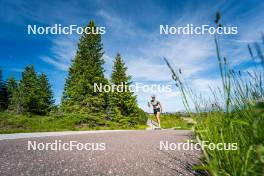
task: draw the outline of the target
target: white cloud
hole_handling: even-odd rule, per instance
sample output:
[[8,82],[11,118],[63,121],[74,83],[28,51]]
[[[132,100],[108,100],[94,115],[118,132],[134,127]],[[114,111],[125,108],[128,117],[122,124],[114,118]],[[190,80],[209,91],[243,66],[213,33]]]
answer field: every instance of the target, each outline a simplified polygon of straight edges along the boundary
[[[219,88],[221,89],[222,84],[221,79],[213,79],[197,78],[199,79],[195,79],[191,82],[193,89],[194,87],[196,91],[205,93],[210,94],[211,94],[210,90],[209,86],[210,87],[214,90],[218,89]],[[208,94],[207,96],[209,96]]]
[[110,15],[110,12],[103,10],[99,10],[97,13],[99,16],[103,18],[108,28],[107,27],[107,31],[109,31],[113,33],[114,34],[118,35],[122,34],[123,37],[130,36],[134,36],[138,34],[137,30],[135,27],[136,25],[130,21],[126,19],[126,20],[122,18],[116,14],[112,12]]
[[61,70],[66,71],[67,71],[69,65],[67,63],[60,61],[56,59],[45,56],[44,55],[41,59],[45,62],[54,66]]
[[182,72],[184,73],[183,76],[188,77],[198,73],[200,71],[207,69],[212,65],[209,64],[213,62],[209,60],[215,54],[214,51],[214,47],[211,42],[211,41],[206,38],[200,37],[194,38],[196,37],[191,37],[185,36],[187,37],[183,37],[176,39],[171,39],[167,41],[165,41],[164,45],[162,42],[160,47],[157,44],[157,48],[152,53],[158,54],[160,57],[162,56],[166,57],[170,62],[174,68],[181,68]]
[[130,59],[127,64],[128,68],[128,74],[131,75],[132,75],[133,79],[137,80],[148,81],[166,81],[171,80],[170,72],[169,71],[166,65],[162,64],[158,64],[150,61],[143,58],[139,58],[141,59]]
[[46,56],[41,57],[41,59],[45,62],[50,64],[54,66],[60,70],[66,71],[71,63],[71,61],[76,53],[77,39],[77,37],[67,37],[65,36],[61,38],[57,38],[52,41],[53,44],[51,48],[52,57]]

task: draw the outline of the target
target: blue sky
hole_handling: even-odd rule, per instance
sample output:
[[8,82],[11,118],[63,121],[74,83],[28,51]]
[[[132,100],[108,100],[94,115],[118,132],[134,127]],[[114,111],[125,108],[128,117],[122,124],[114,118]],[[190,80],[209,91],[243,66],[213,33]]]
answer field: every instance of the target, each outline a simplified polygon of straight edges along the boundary
[[[216,86],[220,85],[214,44],[212,35],[159,35],[159,25],[183,26],[187,24],[199,25],[204,24],[213,25],[216,10],[220,10],[222,14],[222,23],[226,26],[238,26],[238,34],[233,36],[221,36],[222,53],[229,59],[232,66],[243,71],[250,70],[251,66],[247,49],[247,43],[251,43],[260,39],[260,34],[264,26],[264,2],[260,0],[224,0],[220,1],[190,0],[185,1],[177,0],[134,1],[108,0],[42,1],[16,0],[0,0],[0,66],[3,70],[5,78],[13,74],[18,80],[25,65],[33,64],[39,73],[43,72],[47,74],[52,85],[56,103],[60,102],[68,67],[75,54],[79,35],[27,35],[27,25],[50,26],[56,24],[68,25],[75,24],[85,27],[92,18],[97,25],[106,27],[106,33],[102,36],[105,54],[104,58],[106,62],[104,66],[106,77],[110,75],[114,57],[118,51],[125,61],[128,68],[128,72],[133,78],[133,82],[141,82],[145,84],[173,84],[169,71],[162,59],[163,56],[167,57],[175,69],[181,68],[184,76],[195,90],[208,94],[208,85]],[[173,112],[183,109],[179,92],[174,86],[173,92],[156,94],[163,105],[165,111]],[[137,92],[139,106],[149,112],[146,103],[151,93]]]

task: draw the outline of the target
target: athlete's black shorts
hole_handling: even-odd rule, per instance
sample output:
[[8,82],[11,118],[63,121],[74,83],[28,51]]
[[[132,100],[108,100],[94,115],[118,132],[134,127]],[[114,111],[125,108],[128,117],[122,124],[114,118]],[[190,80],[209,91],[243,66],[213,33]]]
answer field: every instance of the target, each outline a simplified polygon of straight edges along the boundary
[[153,109],[154,111],[155,116],[156,115],[158,111],[159,112],[160,112],[160,108],[155,108],[157,109]]

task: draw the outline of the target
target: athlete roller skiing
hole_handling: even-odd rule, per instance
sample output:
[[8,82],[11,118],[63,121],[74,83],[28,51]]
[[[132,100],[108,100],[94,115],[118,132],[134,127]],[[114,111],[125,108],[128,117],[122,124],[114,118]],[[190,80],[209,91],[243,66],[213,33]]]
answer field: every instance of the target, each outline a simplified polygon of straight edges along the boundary
[[154,114],[157,120],[159,127],[157,127],[161,129],[160,120],[160,113],[162,113],[162,107],[160,102],[156,100],[156,99],[155,95],[153,95],[151,96],[151,100],[152,101],[148,102],[148,107],[151,107],[152,106]]

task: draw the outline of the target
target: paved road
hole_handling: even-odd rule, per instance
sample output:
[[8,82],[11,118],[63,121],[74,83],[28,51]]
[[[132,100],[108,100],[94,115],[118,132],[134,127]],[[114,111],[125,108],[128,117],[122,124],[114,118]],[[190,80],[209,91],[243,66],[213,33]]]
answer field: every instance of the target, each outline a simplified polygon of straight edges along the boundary
[[[159,150],[160,145],[160,141],[172,143],[186,142],[187,139],[190,139],[191,131],[164,130],[148,131],[141,131],[127,131],[109,132],[70,134],[57,136],[32,137],[20,139],[10,139],[0,140],[0,175],[8,175],[12,176],[17,175],[101,175],[126,175],[130,176],[137,175],[186,175],[200,175],[191,170],[191,165],[198,162],[200,153],[194,150],[187,151],[171,150],[167,151],[163,150]],[[69,143],[69,141],[76,141],[83,144],[88,143],[105,143],[105,150],[86,150],[78,151],[77,149],[70,151],[60,150],[62,151],[44,150],[28,150],[28,141],[39,143],[50,143],[56,140],[62,143]]]

